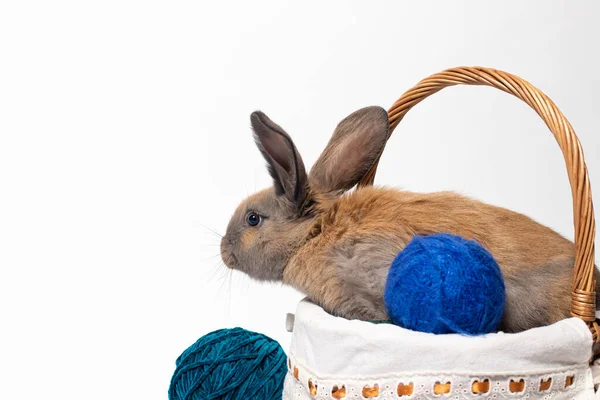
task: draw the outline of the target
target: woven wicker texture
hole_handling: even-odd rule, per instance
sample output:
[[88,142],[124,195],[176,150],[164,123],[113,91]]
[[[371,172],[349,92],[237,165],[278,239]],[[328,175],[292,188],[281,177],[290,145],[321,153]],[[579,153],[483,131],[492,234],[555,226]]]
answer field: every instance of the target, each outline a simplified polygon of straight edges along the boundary
[[[446,70],[424,79],[401,96],[388,111],[390,126],[389,137],[409,110],[424,99],[446,87],[462,84],[467,85],[481,85],[494,87],[519,98],[532,107],[544,121],[554,136],[562,151],[565,161],[572,191],[575,233],[576,257],[572,293],[571,314],[587,322],[591,329],[596,343],[600,340],[600,330],[595,317],[594,247],[595,233],[595,223],[590,183],[581,145],[570,124],[558,108],[545,94],[523,79],[502,71],[481,67],[459,67]],[[358,186],[373,185],[374,179],[381,154],[372,167],[361,181]]]

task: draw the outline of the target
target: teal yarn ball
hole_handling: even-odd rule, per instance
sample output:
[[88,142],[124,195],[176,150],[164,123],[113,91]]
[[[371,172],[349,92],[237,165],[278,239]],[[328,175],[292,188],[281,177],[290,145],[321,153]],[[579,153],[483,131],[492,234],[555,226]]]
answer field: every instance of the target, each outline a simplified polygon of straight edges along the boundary
[[442,233],[426,236],[415,236],[409,243],[396,257],[389,271],[384,292],[384,302],[389,316],[393,323],[408,329],[435,334],[457,333],[469,335],[480,335],[496,331],[502,319],[505,305],[505,285],[501,270],[492,255],[480,243],[453,235]]
[[284,380],[287,370],[286,362],[287,356],[278,342],[264,335],[239,328],[216,330],[202,337],[184,351],[176,360],[176,369],[172,377],[169,390],[169,400],[238,400],[242,399],[281,400]]

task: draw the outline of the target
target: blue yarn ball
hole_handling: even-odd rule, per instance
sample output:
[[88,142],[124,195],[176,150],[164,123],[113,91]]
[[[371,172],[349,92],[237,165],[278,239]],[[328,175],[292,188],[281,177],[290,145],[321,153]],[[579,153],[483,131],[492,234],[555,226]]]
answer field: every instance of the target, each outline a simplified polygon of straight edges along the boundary
[[505,302],[505,287],[501,270],[492,255],[477,242],[453,235],[443,233],[426,236],[416,236],[397,256],[393,262],[387,278],[384,295],[384,302],[391,321],[395,324],[411,330],[438,334],[453,333],[476,335],[494,332],[498,327],[503,315]]
[[169,400],[207,400],[211,399],[228,400],[250,399],[281,400],[284,380],[287,370],[285,353],[278,342],[264,335],[239,328],[216,330],[200,338],[177,358],[175,371],[171,380],[169,391]]

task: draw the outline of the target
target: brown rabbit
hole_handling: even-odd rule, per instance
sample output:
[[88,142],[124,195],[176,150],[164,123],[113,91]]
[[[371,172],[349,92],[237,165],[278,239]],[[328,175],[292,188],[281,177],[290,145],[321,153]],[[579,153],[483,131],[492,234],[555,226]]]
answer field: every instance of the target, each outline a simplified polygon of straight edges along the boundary
[[266,160],[274,183],[273,187],[250,196],[240,204],[229,223],[221,244],[222,258],[228,267],[242,271],[254,278],[267,281],[282,281],[301,291],[331,314],[351,319],[372,320],[388,320],[383,301],[384,288],[388,271],[394,258],[416,234],[449,233],[478,241],[492,253],[502,269],[507,293],[507,301],[501,329],[507,332],[515,332],[552,323],[569,316],[571,282],[574,262],[574,244],[559,234],[521,214],[448,192],[421,194],[380,187],[366,187],[351,191],[372,165],[383,149],[389,128],[387,112],[381,107],[367,107],[355,112],[340,122],[326,148],[308,174],[291,137],[261,112],[254,112],[250,118],[257,146]]

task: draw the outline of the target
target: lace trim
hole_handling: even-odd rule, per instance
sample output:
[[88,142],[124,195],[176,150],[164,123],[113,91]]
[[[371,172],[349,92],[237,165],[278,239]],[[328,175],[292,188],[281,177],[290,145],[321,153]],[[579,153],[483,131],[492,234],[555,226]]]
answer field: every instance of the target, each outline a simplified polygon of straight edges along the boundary
[[547,399],[556,398],[556,393],[563,392],[562,396],[557,397],[571,398],[584,382],[589,369],[584,367],[572,369],[560,370],[542,374],[491,375],[447,374],[390,375],[366,378],[320,377],[288,358],[288,370],[284,390],[284,399],[376,399],[380,400],[399,399],[423,400],[434,399],[480,399],[484,397],[491,399],[517,398],[528,399]]

